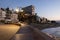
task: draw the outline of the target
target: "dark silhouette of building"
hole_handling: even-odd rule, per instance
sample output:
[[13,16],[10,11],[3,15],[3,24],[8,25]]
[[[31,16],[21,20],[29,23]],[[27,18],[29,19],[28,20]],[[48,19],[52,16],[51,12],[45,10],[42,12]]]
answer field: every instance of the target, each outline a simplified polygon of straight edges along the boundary
[[35,15],[35,11],[34,13],[35,9],[33,5],[32,5],[22,8],[25,12],[31,14],[31,15]]

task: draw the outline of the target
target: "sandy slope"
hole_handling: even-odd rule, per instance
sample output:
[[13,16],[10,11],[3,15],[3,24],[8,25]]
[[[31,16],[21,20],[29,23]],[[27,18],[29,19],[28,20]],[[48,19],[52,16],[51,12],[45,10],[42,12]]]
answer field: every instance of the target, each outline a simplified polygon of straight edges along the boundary
[[20,27],[16,25],[8,24],[3,24],[5,25],[0,25],[0,40],[8,40],[17,32]]

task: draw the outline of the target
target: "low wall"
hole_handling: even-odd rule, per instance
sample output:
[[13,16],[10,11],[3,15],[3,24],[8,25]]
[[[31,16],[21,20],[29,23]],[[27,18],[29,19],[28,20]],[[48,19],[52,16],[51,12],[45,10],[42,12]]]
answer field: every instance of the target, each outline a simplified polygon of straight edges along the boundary
[[36,28],[35,28],[31,26],[29,27],[31,28],[33,35],[32,33],[34,40],[55,40],[55,38],[51,37],[48,35],[42,32]]

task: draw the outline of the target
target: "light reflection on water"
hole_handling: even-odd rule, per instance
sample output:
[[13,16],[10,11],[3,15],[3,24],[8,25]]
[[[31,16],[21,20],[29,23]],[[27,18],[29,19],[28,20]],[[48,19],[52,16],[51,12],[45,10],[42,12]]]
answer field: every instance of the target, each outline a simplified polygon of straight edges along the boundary
[[42,32],[52,34],[50,35],[55,35],[56,37],[60,37],[60,27],[55,27],[57,28],[49,28],[42,30]]

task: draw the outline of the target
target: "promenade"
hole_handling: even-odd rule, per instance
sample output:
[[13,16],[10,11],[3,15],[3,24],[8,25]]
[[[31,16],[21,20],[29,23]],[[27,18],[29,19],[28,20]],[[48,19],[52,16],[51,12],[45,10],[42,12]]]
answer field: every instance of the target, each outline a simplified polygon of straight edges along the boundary
[[34,28],[30,25],[29,26],[24,24],[22,24],[22,26],[15,25],[11,24],[3,24],[5,25],[0,25],[0,40],[54,40],[56,39],[52,38],[44,33],[40,32],[38,29]]

